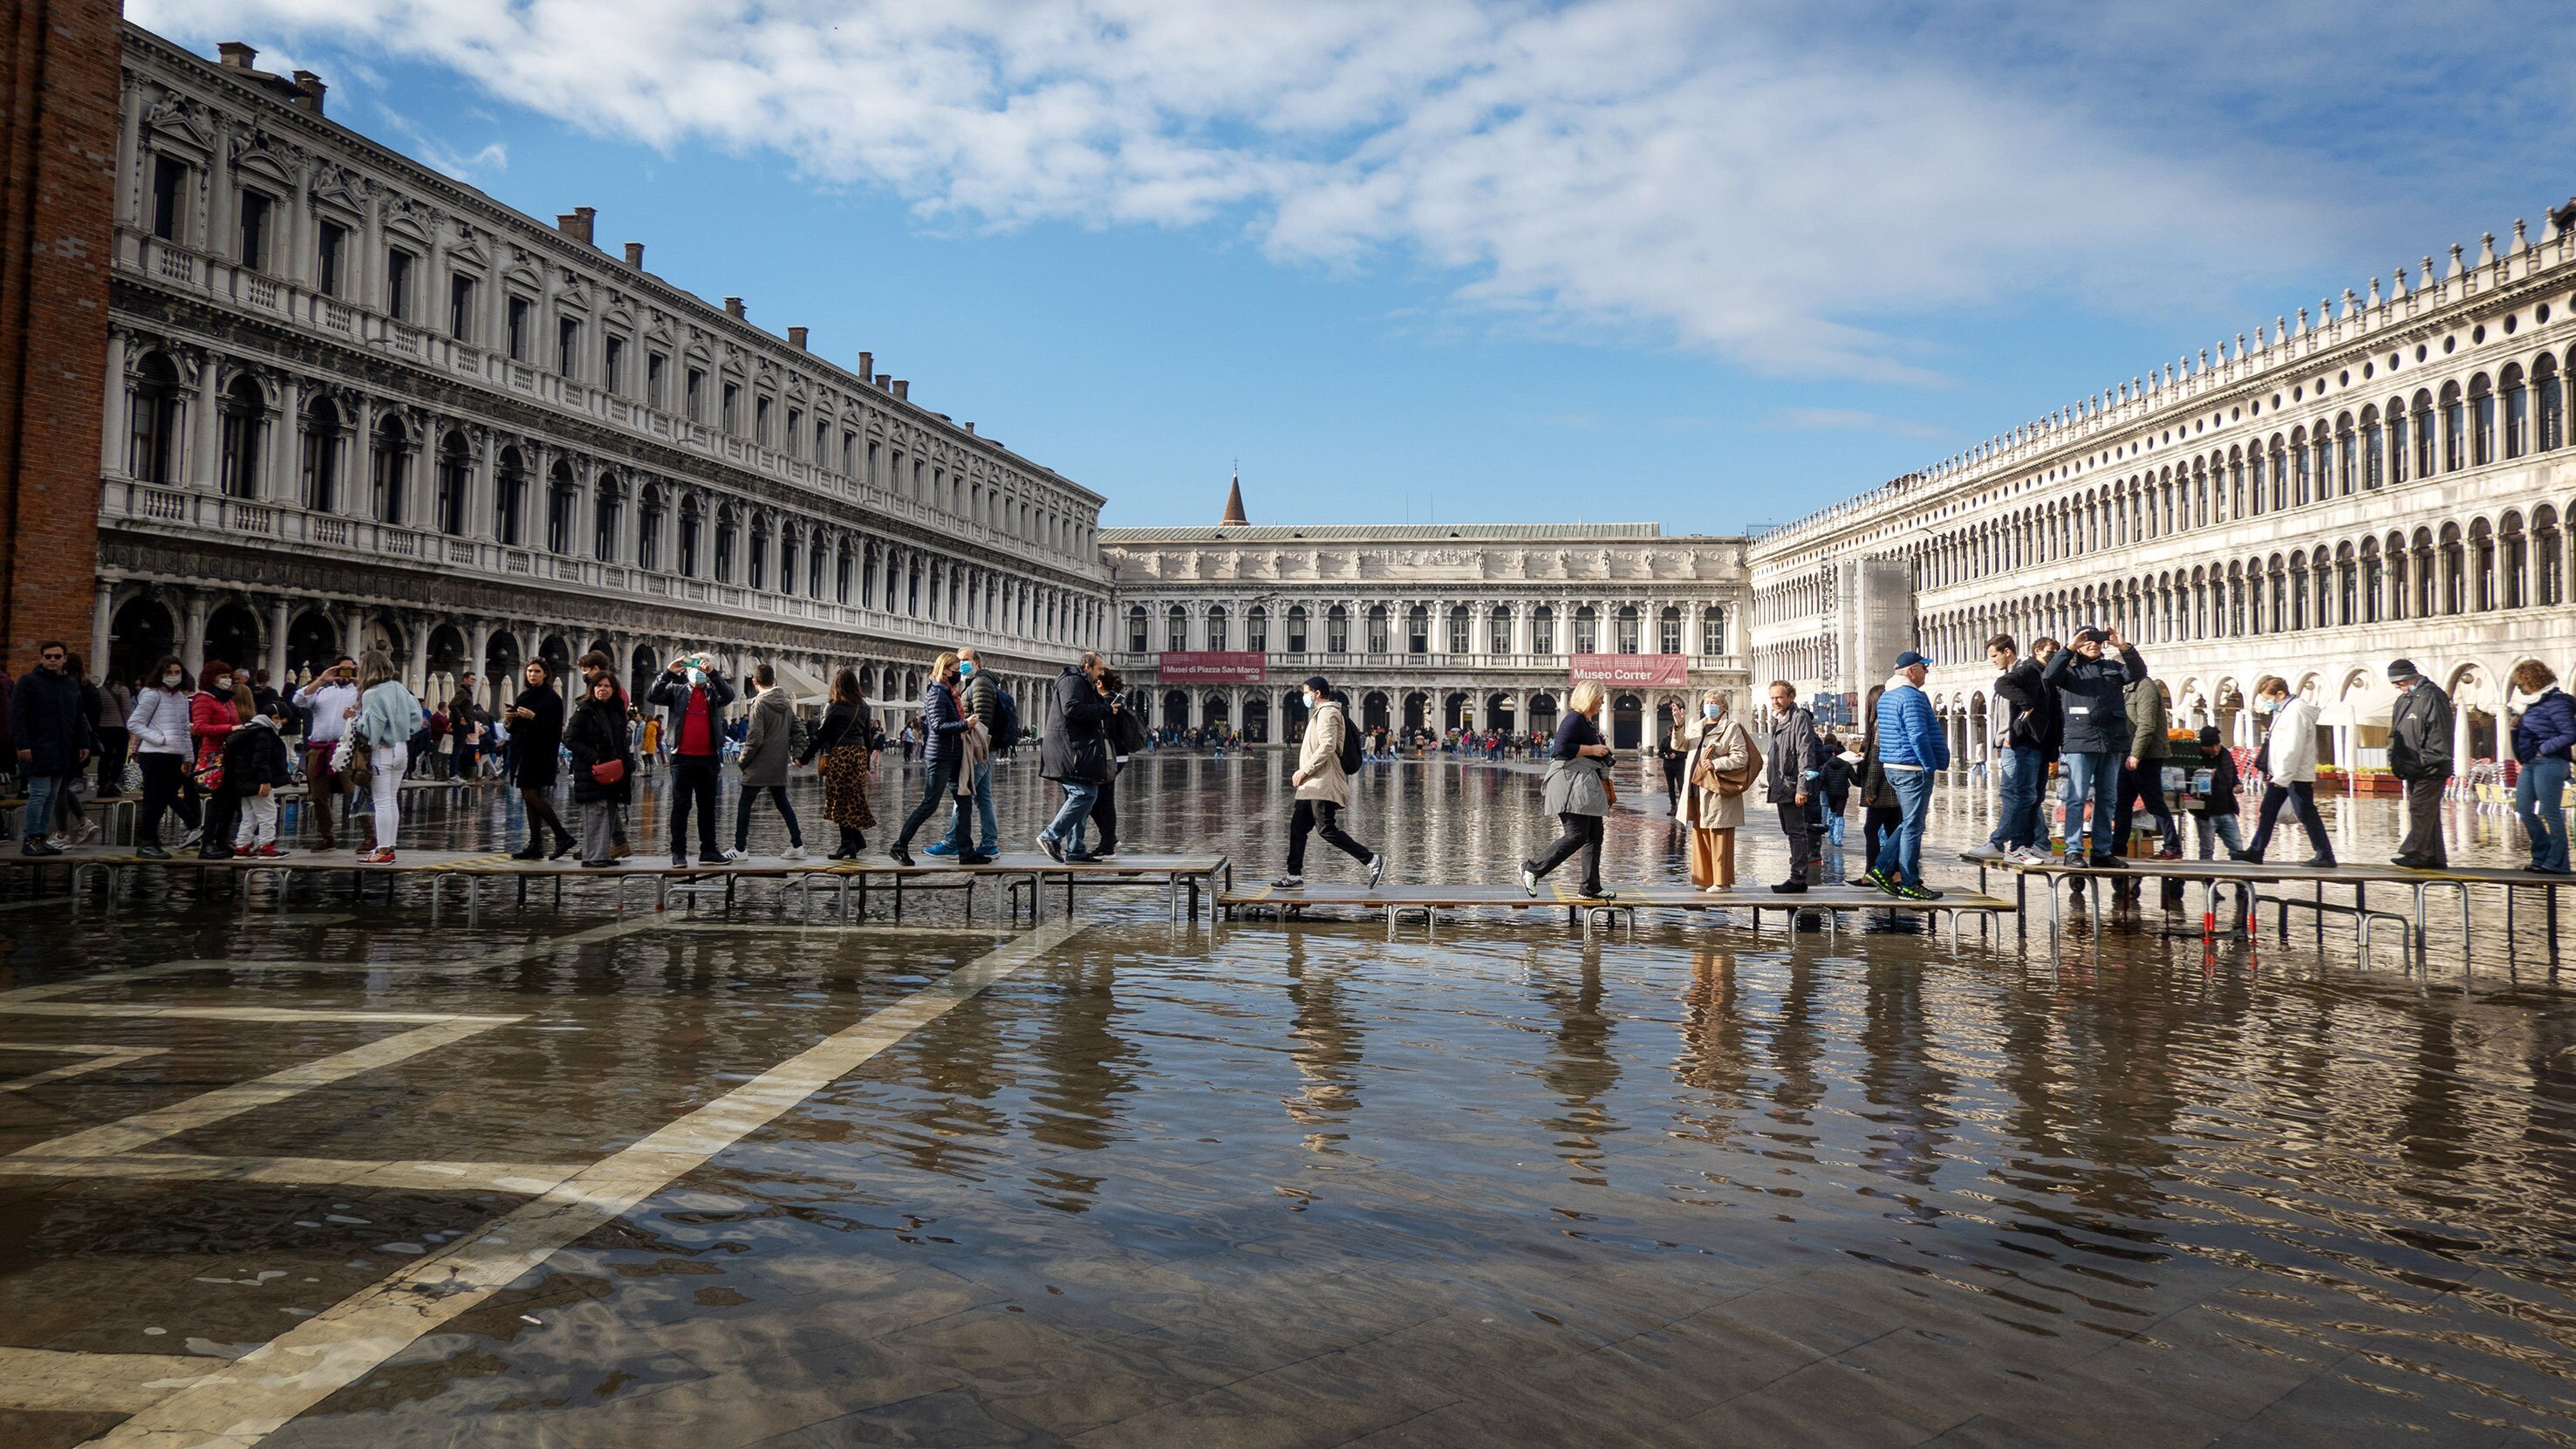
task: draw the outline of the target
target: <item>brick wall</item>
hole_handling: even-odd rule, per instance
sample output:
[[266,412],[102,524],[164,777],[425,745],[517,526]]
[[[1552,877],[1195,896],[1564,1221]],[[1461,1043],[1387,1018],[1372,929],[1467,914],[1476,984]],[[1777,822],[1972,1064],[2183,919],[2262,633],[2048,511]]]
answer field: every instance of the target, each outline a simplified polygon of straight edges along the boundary
[[0,589],[0,660],[14,675],[33,667],[34,643],[43,638],[64,638],[78,654],[88,652],[96,587],[97,513],[121,51],[120,0],[0,0],[0,224],[0,491],[0,564],[5,564],[5,586]]

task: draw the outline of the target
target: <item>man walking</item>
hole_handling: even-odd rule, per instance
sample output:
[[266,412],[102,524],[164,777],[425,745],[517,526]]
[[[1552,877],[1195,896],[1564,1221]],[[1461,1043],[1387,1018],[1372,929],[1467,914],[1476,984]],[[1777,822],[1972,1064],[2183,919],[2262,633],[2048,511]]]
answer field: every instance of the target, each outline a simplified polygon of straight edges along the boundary
[[1292,783],[1295,792],[1286,873],[1271,884],[1292,890],[1304,886],[1302,871],[1309,833],[1319,833],[1326,842],[1367,866],[1369,889],[1375,889],[1383,875],[1383,858],[1351,837],[1339,823],[1340,813],[1350,807],[1354,794],[1351,779],[1344,767],[1344,739],[1350,728],[1343,705],[1331,693],[1325,677],[1311,675],[1302,686],[1308,721]]
[[671,739],[671,850],[673,867],[687,867],[687,829],[693,812],[697,815],[702,864],[721,865],[732,859],[718,845],[718,789],[726,707],[736,699],[735,691],[702,655],[675,659],[647,693],[647,702],[664,708],[672,716],[665,735]]
[[2454,708],[2448,694],[2424,678],[2409,660],[2399,659],[2388,665],[2387,675],[2401,693],[2394,709],[2388,744],[2389,769],[2404,784],[2407,830],[2393,864],[2416,869],[2442,869],[2447,867],[2447,855],[2439,812],[2446,786],[2453,772]]
[[27,804],[21,820],[22,852],[30,856],[52,856],[62,852],[46,838],[58,797],[90,758],[94,744],[80,682],[67,672],[68,649],[61,641],[48,641],[39,646],[39,667],[17,681],[8,698],[9,737],[14,746],[18,772],[27,788]]
[[1888,680],[1876,706],[1875,725],[1881,764],[1903,810],[1900,826],[1886,837],[1864,880],[1890,895],[1917,900],[1936,899],[1939,893],[1922,886],[1920,851],[1936,772],[1949,768],[1950,755],[1945,734],[1921,686],[1928,673],[1929,657],[1910,649],[1897,656],[1895,674]]
[[1050,704],[1048,727],[1040,745],[1042,775],[1059,783],[1066,800],[1038,838],[1041,848],[1057,862],[1094,860],[1083,848],[1085,825],[1110,770],[1106,728],[1114,708],[1098,683],[1107,666],[1098,652],[1085,652],[1077,665],[1066,667],[1056,679]]
[[2065,834],[2070,865],[2082,849],[2083,827],[2089,805],[2092,834],[2088,863],[2097,868],[2119,868],[2118,846],[2114,831],[2121,763],[2132,740],[2124,700],[2128,672],[2118,659],[2104,657],[2106,632],[2089,626],[2076,632],[2069,648],[2052,658],[2042,671],[2042,679],[2053,690],[2061,716],[2066,815]]
[[2021,658],[2011,634],[1997,634],[1987,642],[1988,659],[2000,672],[1993,691],[2007,709],[1996,828],[1988,840],[1989,849],[2023,862],[2044,862],[2047,856],[2037,848],[2043,837],[2042,799],[2049,764],[2057,752],[2060,724],[2054,692],[2041,681],[2042,658]]
[[335,817],[345,818],[349,791],[343,776],[332,768],[332,761],[359,705],[356,662],[345,654],[294,694],[293,704],[305,714],[305,780],[318,837],[316,852],[330,852],[337,849]]
[[1772,887],[1777,894],[1804,893],[1808,888],[1809,873],[1818,860],[1817,845],[1806,808],[1819,783],[1825,753],[1810,711],[1798,704],[1795,687],[1783,679],[1768,686],[1772,718],[1765,745],[1766,799],[1774,805],[1791,854],[1788,878]]
[[2109,631],[2109,642],[2129,676],[2122,701],[2130,721],[2131,740],[2124,766],[2114,827],[2116,838],[2126,841],[2135,809],[2141,802],[2160,825],[2160,846],[2154,858],[2168,860],[2181,858],[2179,822],[2163,792],[2162,770],[2171,752],[2167,734],[2171,697],[2160,681],[2152,678],[2136,649],[2115,628]]
[[[982,669],[976,649],[962,646],[957,652],[960,660],[959,696],[965,715],[984,724],[987,740],[1000,741],[1003,725],[998,682]],[[972,801],[960,797],[958,810],[974,809],[981,829],[977,854],[992,856],[999,852],[997,815],[991,787],[993,761],[989,755],[973,764],[971,777]],[[942,856],[955,854],[948,838],[925,846],[925,854]],[[965,832],[951,831],[952,838],[962,838]]]

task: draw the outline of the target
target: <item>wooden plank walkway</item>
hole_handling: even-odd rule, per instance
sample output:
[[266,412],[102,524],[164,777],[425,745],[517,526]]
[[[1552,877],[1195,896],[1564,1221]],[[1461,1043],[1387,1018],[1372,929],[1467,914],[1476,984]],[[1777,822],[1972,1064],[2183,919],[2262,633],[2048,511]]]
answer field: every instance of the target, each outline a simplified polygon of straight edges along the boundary
[[0,855],[0,863],[18,873],[33,871],[39,892],[47,870],[66,869],[75,894],[84,878],[105,881],[112,902],[127,878],[152,870],[228,874],[238,881],[257,875],[347,875],[353,900],[362,900],[370,881],[382,878],[390,901],[395,879],[424,876],[431,883],[433,916],[442,907],[449,879],[462,886],[470,922],[479,919],[483,886],[496,881],[516,882],[518,903],[525,905],[529,885],[551,883],[558,905],[566,882],[597,880],[614,886],[621,915],[632,883],[652,886],[654,909],[666,909],[675,894],[690,906],[718,892],[728,907],[745,880],[774,880],[803,895],[808,918],[816,898],[833,893],[845,918],[853,890],[863,917],[869,890],[891,891],[898,920],[906,891],[962,890],[970,920],[978,883],[999,883],[1015,921],[1025,906],[1033,926],[1043,918],[1046,901],[1059,888],[1068,914],[1075,908],[1078,890],[1161,888],[1171,913],[1197,920],[1203,899],[1232,884],[1232,863],[1223,853],[1128,854],[1097,862],[1058,862],[1038,852],[1011,852],[979,866],[933,857],[903,866],[880,854],[845,860],[742,857],[722,865],[673,866],[666,856],[641,853],[608,866],[586,867],[574,859],[525,861],[504,853],[405,849],[389,865],[359,861],[352,852],[291,850],[275,857],[240,855],[210,860],[184,851],[156,861],[122,847],[85,847],[46,857]]
[[1980,892],[1951,891],[1936,900],[1906,900],[1858,885],[1817,886],[1802,894],[1779,894],[1762,885],[1713,893],[1680,887],[1622,888],[1612,899],[1585,897],[1570,886],[1547,881],[1535,898],[1512,886],[1472,884],[1383,884],[1379,887],[1311,883],[1298,889],[1264,885],[1222,892],[1215,903],[1226,919],[1265,917],[1283,920],[1311,909],[1338,909],[1382,914],[1391,940],[1401,919],[1419,915],[1428,930],[1436,928],[1438,912],[1484,909],[1520,911],[1564,909],[1570,923],[1623,919],[1633,933],[1637,911],[1747,912],[1757,934],[1765,914],[1777,915],[1793,927],[1796,912],[1821,912],[1830,929],[1838,929],[1843,913],[1876,911],[1947,919],[1955,942],[1961,914],[1991,918],[2014,911],[2014,902]]

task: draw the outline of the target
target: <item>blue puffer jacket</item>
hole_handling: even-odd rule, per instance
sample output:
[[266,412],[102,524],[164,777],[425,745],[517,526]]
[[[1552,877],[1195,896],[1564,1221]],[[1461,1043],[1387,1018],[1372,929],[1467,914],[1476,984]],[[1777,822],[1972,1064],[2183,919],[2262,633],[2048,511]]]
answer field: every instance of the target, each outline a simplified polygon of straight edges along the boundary
[[2526,765],[2543,755],[2566,759],[2576,750],[2576,699],[2561,689],[2552,687],[2525,709],[2516,724],[2513,741],[2516,760]]
[[1951,758],[1944,732],[1924,692],[1900,674],[1890,679],[1876,706],[1875,729],[1882,765],[1911,765],[1930,770],[1947,770]]

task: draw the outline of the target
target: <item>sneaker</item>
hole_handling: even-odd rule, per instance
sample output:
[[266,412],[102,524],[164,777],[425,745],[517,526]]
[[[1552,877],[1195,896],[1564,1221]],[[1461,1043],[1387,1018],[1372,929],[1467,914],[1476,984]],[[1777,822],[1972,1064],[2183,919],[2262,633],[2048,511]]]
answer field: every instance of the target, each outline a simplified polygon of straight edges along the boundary
[[74,834],[74,844],[86,844],[99,838],[101,832],[98,823],[84,817]]
[[1525,862],[1520,868],[1520,879],[1528,896],[1535,897],[1537,893],[1539,877],[1533,866]]
[[1066,860],[1065,852],[1061,842],[1042,834],[1039,838],[1040,849],[1053,861],[1060,864]]
[[1075,850],[1067,852],[1064,858],[1064,863],[1071,864],[1078,864],[1095,863],[1100,859],[1097,855],[1086,850]]
[[899,842],[888,847],[887,854],[897,865],[908,867],[914,865],[914,860],[906,847]]
[[808,856],[806,849],[801,845],[793,844],[781,853],[781,860],[789,862],[801,862],[806,860]]
[[1882,871],[1873,870],[1864,882],[1891,897],[1903,897],[1905,888],[1900,878]]
[[729,854],[721,850],[702,852],[699,863],[704,866],[718,866],[730,864],[747,859],[747,855],[739,854]]
[[945,857],[955,854],[955,850],[945,839],[931,843],[925,847],[923,853],[930,856]]
[[170,858],[170,852],[165,848],[156,844],[146,844],[138,847],[136,853],[139,858],[151,860],[164,860]]
[[2088,863],[2093,868],[2103,870],[2125,870],[2129,868],[2121,857],[2114,856],[2092,857]]
[[[1113,858],[1118,854],[1117,847],[1113,844],[1094,847],[1090,853],[1093,859],[1106,860]],[[988,855],[998,855],[998,849],[987,847],[981,852]]]
[[596,860],[584,860],[578,863],[584,868],[607,868],[615,866],[618,862],[614,856],[608,859]]
[[279,858],[280,850],[278,844],[272,841],[261,844],[258,848],[256,853],[263,858]]
[[2306,868],[2332,869],[2338,866],[2337,860],[2329,854],[2316,856],[2302,863]]
[[2242,850],[2230,849],[2227,854],[2232,861],[2255,864],[2259,865],[2264,863],[2262,854],[2249,850]]
[[1803,878],[1796,878],[1775,884],[1771,888],[1773,892],[1783,894],[1806,893],[1809,887]]
[[684,853],[674,852],[671,857],[671,867],[675,869],[686,869],[689,865],[688,859]]
[[994,863],[996,856],[975,852],[970,852],[956,856],[956,862],[963,866],[982,866]]
[[177,848],[185,849],[194,845],[200,840],[202,832],[201,827],[192,825],[185,828],[179,837],[176,843]]
[[1605,887],[1593,886],[1585,889],[1582,893],[1583,899],[1595,901],[1609,901],[1618,899],[1616,892]]
[[1287,874],[1268,882],[1271,887],[1279,889],[1302,889],[1305,883],[1301,874]]
[[361,863],[387,865],[395,864],[397,860],[396,852],[389,848],[378,848],[360,857]]
[[1921,885],[1899,885],[1895,894],[1904,899],[1921,901],[1936,900],[1941,898],[1943,892]]
[[41,837],[26,837],[22,843],[22,855],[40,857],[58,855],[62,853],[60,849],[51,845],[47,840]]
[[46,843],[59,852],[68,848],[73,844],[73,836],[56,830],[45,837]]
[[2153,854],[2152,858],[2158,860],[2177,860],[2182,858],[2182,853],[2178,848],[2171,846],[2162,846]]
[[1368,865],[1368,887],[1371,891],[1377,888],[1383,876],[1384,866],[1382,854],[1372,855]]
[[1890,883],[1878,867],[1873,866],[1863,872],[1857,883],[1886,892],[1891,889]]

